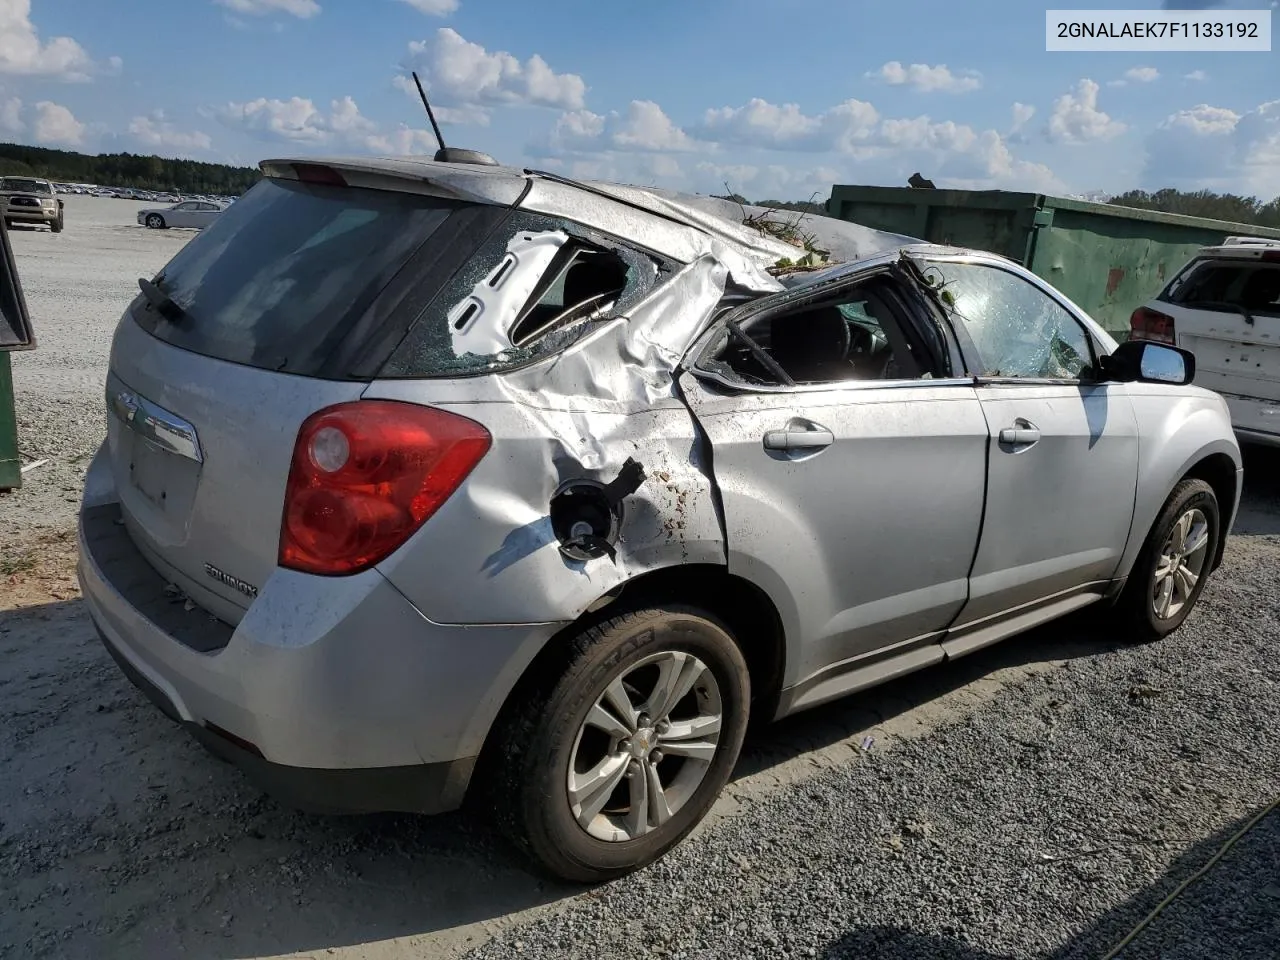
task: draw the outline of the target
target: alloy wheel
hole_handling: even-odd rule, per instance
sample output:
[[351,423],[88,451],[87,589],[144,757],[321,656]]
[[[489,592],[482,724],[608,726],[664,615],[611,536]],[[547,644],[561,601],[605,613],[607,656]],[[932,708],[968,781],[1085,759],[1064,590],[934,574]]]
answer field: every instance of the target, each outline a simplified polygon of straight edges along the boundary
[[1196,507],[1183,513],[1174,525],[1159,555],[1153,576],[1151,593],[1152,609],[1158,619],[1167,620],[1177,616],[1189,602],[1206,564],[1209,542],[1209,525],[1203,512]]
[[632,841],[662,826],[687,803],[702,782],[716,754],[723,718],[723,703],[715,675],[699,657],[680,651],[663,651],[628,666],[610,681],[589,711],[574,740],[566,782],[568,804],[579,826],[596,839],[613,842]]

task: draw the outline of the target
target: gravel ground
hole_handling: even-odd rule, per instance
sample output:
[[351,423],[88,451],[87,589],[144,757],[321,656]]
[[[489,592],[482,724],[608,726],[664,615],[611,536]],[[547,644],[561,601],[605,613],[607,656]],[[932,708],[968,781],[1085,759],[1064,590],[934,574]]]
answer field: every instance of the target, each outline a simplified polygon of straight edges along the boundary
[[[1080,618],[784,722],[751,737],[733,783],[707,823],[665,861],[631,878],[591,891],[542,881],[472,816],[331,818],[305,816],[269,801],[171,725],[125,681],[96,640],[74,589],[70,535],[82,472],[103,434],[102,389],[111,330],[141,277],[155,272],[191,234],[149,232],[131,225],[136,203],[72,197],[64,235],[20,231],[13,239],[42,348],[14,357],[23,455],[52,461],[29,474],[23,490],[0,498],[0,957],[32,957],[461,957],[690,957],[1100,957],[1257,810],[1280,794],[1278,563],[1280,551],[1280,457],[1250,458],[1250,489],[1226,562],[1183,631],[1161,645],[1129,649]],[[1124,958],[1280,956],[1275,919],[1277,816],[1257,827],[1139,937]]]
[[[899,741],[766,797],[641,874],[583,898],[569,909],[503,935],[470,955],[476,958],[789,957],[966,958],[1099,958],[1249,817],[1280,795],[1280,635],[1276,572],[1280,564],[1280,517],[1260,511],[1245,518],[1264,534],[1234,537],[1230,555],[1183,630],[1158,646],[1118,647],[1085,617],[1033,636],[1048,648],[1065,640],[1078,654],[1054,670],[1012,683],[982,709],[919,738]],[[1123,957],[1263,958],[1280,955],[1276,817],[1271,818],[1129,949]]]

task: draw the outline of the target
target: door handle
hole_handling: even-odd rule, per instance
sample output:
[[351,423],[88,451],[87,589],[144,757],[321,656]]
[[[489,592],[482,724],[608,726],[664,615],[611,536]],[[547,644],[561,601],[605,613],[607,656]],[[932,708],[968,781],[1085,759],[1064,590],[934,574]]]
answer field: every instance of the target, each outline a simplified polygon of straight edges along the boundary
[[824,448],[834,443],[834,434],[828,429],[803,430],[793,429],[767,431],[764,436],[764,449],[785,451]]
[[1037,442],[1041,436],[1039,429],[1033,424],[1024,420],[1018,420],[1016,426],[1003,428],[999,434],[999,440],[1001,444],[1012,446],[1028,446]]

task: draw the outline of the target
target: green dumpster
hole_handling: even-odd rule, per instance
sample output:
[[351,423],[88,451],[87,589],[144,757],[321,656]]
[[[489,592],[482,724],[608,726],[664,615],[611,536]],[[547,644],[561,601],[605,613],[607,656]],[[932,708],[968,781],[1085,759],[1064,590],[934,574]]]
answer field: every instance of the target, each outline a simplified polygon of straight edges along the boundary
[[16,421],[11,368],[9,353],[0,352],[0,491],[20,487],[21,479],[20,466],[17,445]]
[[34,348],[35,342],[6,228],[0,220],[0,491],[16,488],[22,483],[17,446],[16,418],[9,351]]
[[830,216],[931,242],[968,247],[996,253],[1015,260],[1055,286],[1120,340],[1127,337],[1131,312],[1160,291],[1171,274],[1179,269],[1203,246],[1219,244],[1228,236],[1240,235],[1280,239],[1280,230],[1029,193],[836,185],[826,207]]

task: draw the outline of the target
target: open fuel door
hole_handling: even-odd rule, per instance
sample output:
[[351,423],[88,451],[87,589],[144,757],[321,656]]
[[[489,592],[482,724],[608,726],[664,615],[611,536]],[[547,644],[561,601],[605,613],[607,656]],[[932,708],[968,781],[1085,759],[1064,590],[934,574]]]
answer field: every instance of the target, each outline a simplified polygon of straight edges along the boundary
[[28,349],[35,347],[35,340],[20,283],[6,227],[0,221],[0,352]]

